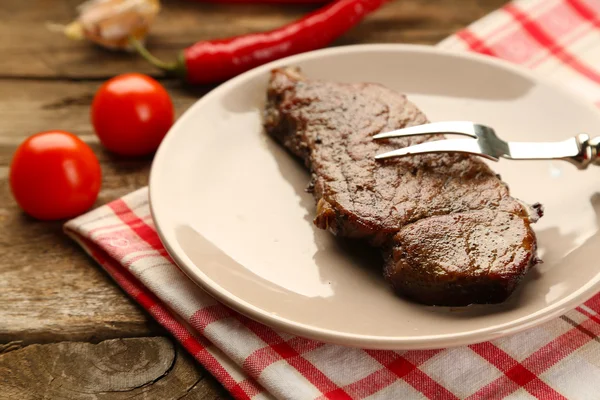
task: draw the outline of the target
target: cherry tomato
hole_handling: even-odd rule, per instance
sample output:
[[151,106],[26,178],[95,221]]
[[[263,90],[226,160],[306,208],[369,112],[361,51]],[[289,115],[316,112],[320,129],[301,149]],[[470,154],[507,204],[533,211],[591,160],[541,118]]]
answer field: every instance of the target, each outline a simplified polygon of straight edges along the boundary
[[25,212],[36,218],[44,220],[51,220],[67,218],[76,216],[88,210],[94,203],[98,195],[101,184],[101,169],[98,161],[91,148],[75,135],[64,131],[50,131],[39,133],[28,138],[18,147],[13,157],[10,168],[10,187],[16,201]]
[[108,149],[118,154],[133,156],[144,155],[154,152],[173,123],[174,117],[173,105],[168,93],[157,81],[148,76],[137,73],[130,73],[117,76],[105,82],[100,88],[96,94],[92,104],[91,113],[92,123],[101,142]]

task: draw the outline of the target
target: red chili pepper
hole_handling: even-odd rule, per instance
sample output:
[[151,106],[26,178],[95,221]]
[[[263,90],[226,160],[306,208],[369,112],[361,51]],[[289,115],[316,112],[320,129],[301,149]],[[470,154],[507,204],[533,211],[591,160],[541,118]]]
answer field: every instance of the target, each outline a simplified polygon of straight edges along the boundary
[[134,42],[138,52],[154,65],[163,70],[183,77],[190,83],[203,84],[221,82],[262,64],[288,56],[325,47],[358,23],[368,14],[383,5],[388,0],[338,0],[319,9],[292,23],[268,32],[249,34],[230,38],[199,42],[183,50],[176,62],[171,64],[165,63],[155,58],[138,43]]

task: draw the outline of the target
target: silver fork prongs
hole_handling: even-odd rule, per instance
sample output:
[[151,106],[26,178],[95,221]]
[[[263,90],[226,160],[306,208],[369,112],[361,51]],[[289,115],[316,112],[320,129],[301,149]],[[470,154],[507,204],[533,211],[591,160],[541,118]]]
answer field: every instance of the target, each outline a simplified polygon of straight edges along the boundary
[[496,162],[501,158],[516,160],[544,160],[553,159],[569,161],[581,169],[585,169],[591,162],[600,166],[600,136],[592,139],[586,134],[580,134],[560,142],[508,142],[499,138],[494,130],[488,126],[467,121],[444,121],[424,124],[378,134],[373,137],[374,140],[381,140],[431,134],[452,134],[472,137],[468,139],[446,139],[429,141],[379,154],[374,157],[379,160],[421,154],[433,153],[454,152],[471,154],[483,157]]

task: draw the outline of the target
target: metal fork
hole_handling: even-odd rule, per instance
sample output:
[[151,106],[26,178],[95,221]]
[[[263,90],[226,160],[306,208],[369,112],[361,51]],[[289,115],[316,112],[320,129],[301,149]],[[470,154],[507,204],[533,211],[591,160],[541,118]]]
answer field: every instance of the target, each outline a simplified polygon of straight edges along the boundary
[[377,140],[431,134],[454,134],[468,136],[472,139],[449,139],[426,142],[377,155],[376,159],[380,160],[397,157],[429,153],[454,152],[473,154],[498,162],[500,158],[515,160],[537,160],[552,159],[568,161],[573,164],[579,169],[585,169],[590,164],[600,165],[600,137],[591,138],[586,134],[579,134],[564,141],[556,142],[507,142],[499,138],[491,127],[467,121],[448,121],[424,124],[375,135],[373,139]]

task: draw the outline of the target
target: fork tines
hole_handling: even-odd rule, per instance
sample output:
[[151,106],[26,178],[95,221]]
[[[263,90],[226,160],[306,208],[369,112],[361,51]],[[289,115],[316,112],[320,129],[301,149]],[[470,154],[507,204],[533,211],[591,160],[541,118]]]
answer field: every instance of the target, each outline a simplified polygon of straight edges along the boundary
[[477,140],[473,139],[446,139],[444,140],[439,140],[422,143],[376,155],[375,158],[379,160],[396,157],[418,154],[436,153],[445,152],[454,152],[471,154],[480,156],[494,161],[498,161],[498,158],[482,152]]
[[387,139],[432,134],[454,134],[468,136],[475,139],[449,139],[426,142],[380,154],[375,157],[378,160],[415,154],[420,154],[446,152],[456,152],[472,154],[484,157],[497,162],[498,158],[484,152],[481,148],[477,140],[478,136],[477,130],[480,129],[480,125],[465,121],[447,121],[445,122],[438,122],[409,127],[389,132],[378,134],[372,137],[375,140]]
[[428,134],[454,134],[470,136],[470,137],[477,138],[477,125],[467,121],[448,121],[444,122],[438,122],[430,123],[409,127],[375,135],[373,139],[377,140],[384,139],[413,136]]

